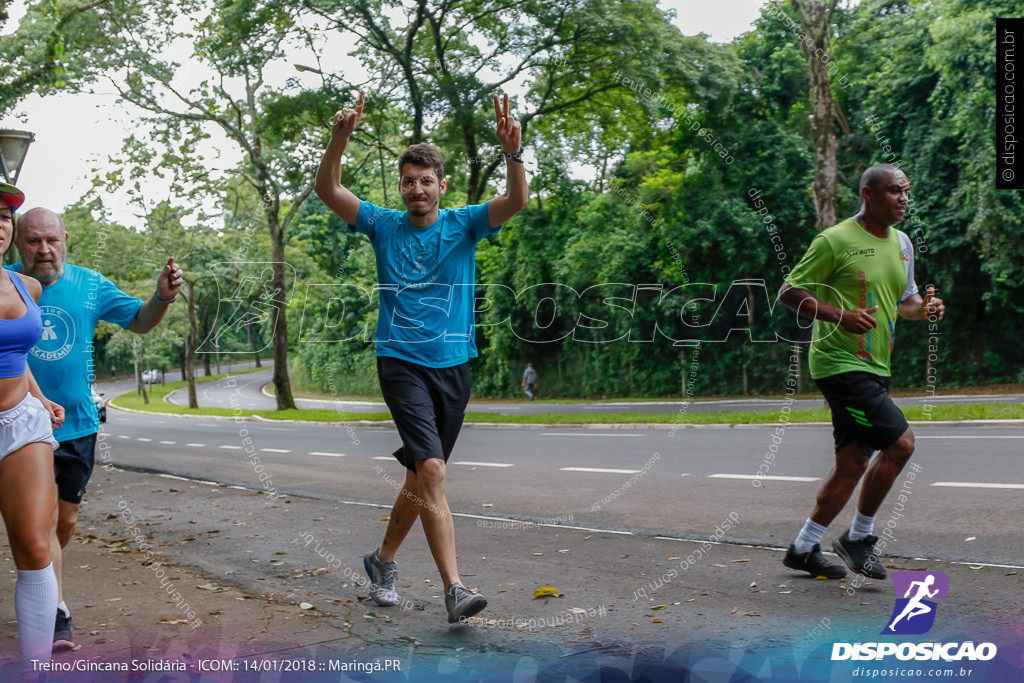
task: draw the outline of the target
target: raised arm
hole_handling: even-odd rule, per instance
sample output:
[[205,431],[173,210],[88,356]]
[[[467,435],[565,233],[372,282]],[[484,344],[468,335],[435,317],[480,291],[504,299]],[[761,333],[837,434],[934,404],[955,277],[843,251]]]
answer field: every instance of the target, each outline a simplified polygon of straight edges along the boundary
[[[505,193],[491,199],[488,205],[488,223],[492,229],[502,225],[525,207],[528,201],[528,187],[523,163],[521,159],[510,159],[506,159],[507,172],[506,189]],[[498,94],[494,94],[493,99],[496,117],[496,135],[506,155],[518,155],[522,147],[522,136],[521,125],[509,112],[508,94],[504,95],[503,109],[499,102]]]
[[361,120],[365,98],[365,93],[361,91],[356,109],[344,108],[335,114],[331,130],[331,138],[323,157],[316,176],[315,191],[324,203],[341,218],[350,224],[356,225],[360,204],[359,199],[349,190],[341,184],[341,158],[347,146],[349,139]]

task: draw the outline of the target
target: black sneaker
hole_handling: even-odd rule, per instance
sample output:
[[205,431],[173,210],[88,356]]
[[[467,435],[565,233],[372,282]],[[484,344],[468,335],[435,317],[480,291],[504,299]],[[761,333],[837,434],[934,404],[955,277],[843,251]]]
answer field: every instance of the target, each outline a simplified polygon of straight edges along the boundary
[[66,616],[62,610],[58,607],[56,616],[53,643],[53,650],[74,649],[76,646],[72,639],[72,621],[70,615]]
[[839,579],[845,577],[847,573],[844,568],[827,560],[823,555],[819,544],[815,544],[808,553],[798,554],[795,550],[795,545],[791,543],[783,559],[783,564],[789,568],[808,572],[813,577],[823,577],[829,579]]
[[874,579],[883,579],[887,578],[887,572],[878,560],[875,544],[878,540],[877,536],[869,535],[861,540],[850,540],[848,530],[842,536],[833,542],[833,549],[853,571]]

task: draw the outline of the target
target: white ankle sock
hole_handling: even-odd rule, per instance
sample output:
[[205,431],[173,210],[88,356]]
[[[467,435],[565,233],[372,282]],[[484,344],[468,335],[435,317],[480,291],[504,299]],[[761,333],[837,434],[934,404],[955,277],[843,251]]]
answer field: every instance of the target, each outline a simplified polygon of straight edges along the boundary
[[18,570],[15,592],[15,607],[18,623],[24,666],[31,667],[31,659],[50,662],[53,640],[53,625],[58,599],[58,585],[52,564],[41,570]]
[[807,518],[794,543],[795,552],[799,554],[803,554],[811,551],[812,547],[820,542],[826,529],[827,528],[812,521],[810,518]]
[[858,510],[857,510],[853,519],[848,537],[852,540],[861,540],[872,533],[875,517],[873,516],[869,517],[864,515]]

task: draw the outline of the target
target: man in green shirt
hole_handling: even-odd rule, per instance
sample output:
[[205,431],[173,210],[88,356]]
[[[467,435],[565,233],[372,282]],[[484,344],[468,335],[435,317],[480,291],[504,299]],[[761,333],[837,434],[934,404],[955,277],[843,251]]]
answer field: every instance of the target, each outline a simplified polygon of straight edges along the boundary
[[[913,431],[887,393],[896,318],[942,320],[945,308],[930,286],[925,297],[920,296],[913,275],[913,246],[906,234],[889,226],[902,222],[908,203],[910,184],[905,174],[893,165],[879,164],[866,169],[860,181],[860,193],[863,203],[859,213],[818,234],[797,266],[787,276],[778,297],[786,307],[814,320],[809,359],[810,373],[831,407],[835,446],[835,465],[818,493],[816,505],[782,562],[788,567],[828,578],[842,578],[847,570],[824,559],[819,545],[825,530],[844,507],[861,478],[864,482],[851,528],[833,543],[833,548],[852,570],[878,580],[887,575],[874,550],[877,537],[872,534],[876,512],[915,448]],[[871,457],[876,450],[882,452],[869,467]]]

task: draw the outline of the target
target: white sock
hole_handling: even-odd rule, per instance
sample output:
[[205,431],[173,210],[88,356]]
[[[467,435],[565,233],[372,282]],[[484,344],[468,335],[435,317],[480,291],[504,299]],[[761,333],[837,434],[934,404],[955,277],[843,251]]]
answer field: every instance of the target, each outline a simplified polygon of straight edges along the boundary
[[65,601],[60,601],[56,607],[63,612],[66,617],[70,617],[70,612],[67,606]]
[[848,536],[850,540],[858,541],[863,539],[872,533],[875,517],[873,516],[869,517],[864,515],[858,510],[857,510],[853,519]]
[[810,518],[807,518],[794,543],[794,549],[797,554],[804,554],[810,552],[815,544],[819,544],[827,527],[825,527],[812,521]]
[[58,585],[52,564],[45,568],[40,570],[18,570],[15,592],[15,605],[22,651],[23,664],[31,671],[31,660],[50,662],[53,640],[54,617],[58,600]]

